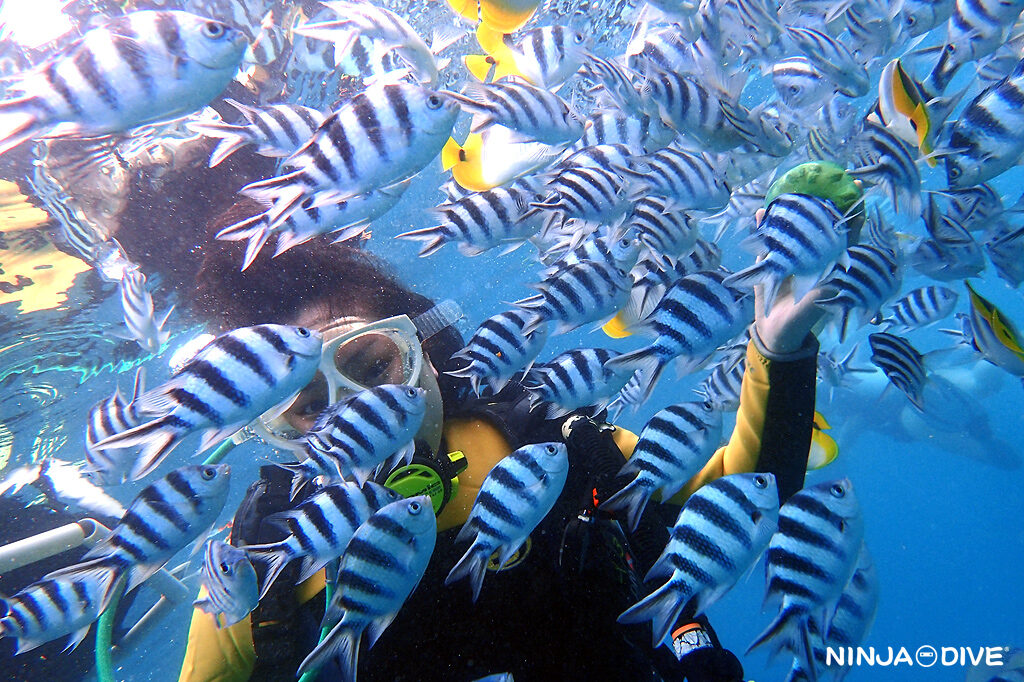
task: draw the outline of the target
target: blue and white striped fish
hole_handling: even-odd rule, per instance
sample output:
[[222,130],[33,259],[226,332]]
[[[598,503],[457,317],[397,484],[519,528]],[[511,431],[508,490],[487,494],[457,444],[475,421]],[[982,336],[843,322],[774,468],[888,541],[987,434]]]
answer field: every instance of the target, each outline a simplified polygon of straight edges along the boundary
[[546,320],[555,323],[554,334],[561,334],[588,323],[608,320],[628,301],[632,283],[629,272],[597,261],[575,263],[533,286],[541,293],[515,302],[516,305],[534,314],[534,322],[528,325],[527,332]]
[[240,148],[249,144],[257,144],[256,153],[269,157],[289,157],[310,139],[325,117],[319,110],[294,104],[280,104],[257,107],[248,106],[229,98],[223,100],[240,112],[245,120],[245,125],[222,122],[190,121],[185,124],[188,129],[206,136],[220,139],[209,160],[209,167],[215,167]]
[[[726,151],[739,145],[755,133],[752,128],[747,128],[746,111],[737,105],[727,102],[727,96],[705,87],[691,75],[652,69],[641,89],[642,96],[656,106],[661,119],[680,133],[688,136],[708,151]],[[726,113],[726,107],[731,107],[731,116]]]
[[502,459],[491,469],[481,486],[469,515],[456,538],[457,543],[472,539],[472,544],[445,579],[445,584],[449,585],[468,576],[471,582],[474,603],[478,598],[486,572],[488,562],[495,553],[497,564],[502,565],[519,550],[530,534],[550,511],[563,489],[567,476],[569,464],[566,446],[562,443],[549,442],[523,446]]
[[145,275],[139,268],[125,271],[119,285],[124,321],[128,334],[117,333],[124,339],[136,341],[143,350],[153,354],[157,354],[170,337],[170,332],[162,329],[174,308],[172,305],[158,320],[156,315],[152,296],[147,289]]
[[583,133],[583,124],[566,103],[557,95],[527,83],[503,82],[485,84],[470,82],[465,85],[461,94],[448,91],[443,93],[459,102],[463,110],[474,115],[471,132],[478,132],[491,125],[498,124],[515,131],[523,141],[535,141],[558,146],[568,146],[578,141]]
[[885,331],[903,333],[928,326],[949,316],[955,308],[959,298],[957,292],[945,287],[934,285],[927,285],[913,290],[889,306],[887,315],[880,322],[889,326]]
[[[588,238],[574,248],[570,248],[571,242],[556,245],[545,252],[542,260],[551,264],[541,273],[546,277],[550,277],[563,269],[578,263],[587,262],[600,262],[612,267],[629,271],[636,265],[640,251],[640,244],[638,240],[631,237],[628,228],[624,236],[616,236],[615,231],[604,231],[603,236]],[[554,260],[548,261],[551,256],[558,256]]]
[[845,45],[828,35],[812,28],[791,26],[786,28],[788,37],[809,60],[819,72],[834,83],[838,90],[849,97],[860,97],[866,95],[871,87],[867,71]]
[[489,318],[482,323],[464,348],[453,355],[453,359],[468,360],[467,366],[447,372],[453,376],[468,378],[475,393],[479,396],[485,384],[493,395],[498,393],[514,375],[520,372],[529,372],[530,368],[542,349],[547,338],[547,324],[541,324],[527,333],[523,331],[533,320],[533,314],[519,309],[500,313]]
[[956,0],[947,24],[946,43],[940,53],[939,59],[924,84],[929,92],[941,94],[962,66],[992,53],[1004,43],[1024,7],[1022,0]]
[[898,293],[902,282],[902,273],[898,255],[890,249],[868,244],[859,244],[850,247],[845,251],[835,269],[822,281],[822,288],[829,292],[829,296],[817,300],[816,304],[837,318],[841,342],[845,341],[850,325],[851,319],[855,319],[857,329],[880,316],[882,307]]
[[643,166],[643,170],[623,170],[636,180],[633,198],[652,194],[666,198],[673,210],[700,210],[717,211],[723,209],[729,202],[730,190],[722,177],[705,154],[696,154],[672,147],[666,148],[636,160]]
[[658,117],[645,114],[637,116],[626,114],[617,110],[598,110],[590,115],[585,121],[583,134],[577,146],[583,148],[601,145],[624,145],[633,150],[640,150],[647,154],[663,148],[671,142],[676,135],[676,131],[665,123]]
[[[834,662],[828,662],[826,647],[857,647],[864,641],[873,624],[877,609],[879,596],[879,584],[877,572],[866,545],[862,543],[854,573],[845,587],[827,624],[827,632],[823,633],[817,630],[817,626],[813,621],[808,623],[808,633],[814,661],[821,670],[836,674],[837,681],[843,679],[852,666],[839,666]],[[785,682],[808,682],[819,677],[812,676],[804,667],[804,663],[797,657]]]
[[554,419],[578,410],[593,416],[602,411],[630,379],[634,371],[627,368],[607,368],[605,363],[620,353],[600,348],[572,349],[560,354],[548,362],[535,365],[522,379],[522,383],[529,393],[530,410],[541,407],[546,419]]
[[800,110],[820,106],[821,102],[832,93],[834,85],[804,56],[786,58],[772,66],[772,81],[775,89],[783,103],[791,109]]
[[700,233],[697,223],[690,216],[688,212],[674,208],[674,200],[657,196],[646,196],[639,199],[634,206],[632,214],[625,222],[626,228],[636,234],[639,241],[643,244],[653,260],[660,263],[665,267],[672,267],[681,256],[691,252],[696,245]]
[[370,648],[394,618],[408,597],[420,582],[432,555],[436,541],[436,520],[430,498],[424,494],[413,498],[395,501],[376,512],[355,531],[341,559],[335,594],[325,613],[327,624],[341,618],[300,665],[297,676],[318,668],[331,659],[340,660],[343,679],[355,681],[357,673],[360,641],[365,630],[370,629]]
[[542,201],[533,201],[529,204],[532,209],[524,214],[523,218],[531,217],[539,212],[561,213],[563,224],[567,218],[615,226],[631,208],[633,203],[623,178],[615,171],[594,167],[578,167],[560,170],[544,185],[548,193]]
[[308,143],[283,163],[285,174],[251,183],[242,189],[242,193],[262,201],[274,202],[267,214],[273,229],[297,209],[302,201],[319,190],[330,190],[339,199],[347,199],[364,192],[392,185],[415,175],[439,153],[449,137],[458,112],[457,103],[429,89],[406,83],[383,83],[372,85],[350,99],[325,119]]
[[141,365],[136,372],[133,390],[130,399],[125,400],[118,387],[111,397],[99,402],[91,408],[87,416],[85,440],[86,458],[86,466],[83,473],[100,485],[116,485],[125,481],[135,458],[135,452],[132,448],[102,450],[95,447],[97,443],[106,438],[117,434],[139,425],[144,420],[138,413],[136,400],[144,393],[145,373]]
[[297,583],[301,583],[316,573],[328,563],[342,554],[356,529],[374,513],[400,496],[392,490],[372,482],[367,482],[361,486],[350,481],[325,487],[292,509],[266,517],[290,534],[282,541],[258,545],[250,545],[243,548],[249,559],[267,565],[259,595],[260,599],[266,594],[281,571],[293,559],[302,559]]
[[948,147],[954,152],[945,158],[948,185],[951,190],[964,189],[987,181],[1001,174],[1016,164],[1024,148],[1024,88],[1024,60],[1021,60],[1011,75],[981,93],[967,105],[960,117],[950,128]]
[[657,412],[643,428],[632,455],[619,472],[619,476],[634,475],[633,479],[620,490],[601,504],[601,509],[608,512],[624,513],[629,529],[635,530],[651,497],[660,491],[660,500],[668,500],[694,475],[703,467],[720,444],[722,435],[722,413],[705,402],[684,402],[672,405]]
[[525,189],[514,187],[495,187],[436,207],[429,212],[440,218],[440,225],[400,233],[395,237],[426,242],[418,255],[423,256],[431,255],[447,243],[455,242],[463,255],[473,257],[495,247],[503,246],[502,254],[511,252],[540,231],[543,225],[539,215],[527,215],[529,202],[540,199],[540,195]]
[[93,137],[127,130],[141,124],[171,119],[194,111],[209,103],[227,86],[236,73],[247,44],[244,33],[224,23],[181,11],[136,11],[116,18],[87,32],[70,49],[31,70],[13,77],[6,93],[11,96],[0,102],[0,154],[31,138],[74,136]]
[[920,239],[906,250],[905,260],[908,265],[919,272],[935,280],[948,281],[976,276],[986,268],[983,248],[965,228],[946,215],[938,215],[932,220],[926,220],[926,226],[931,238]]
[[12,596],[0,599],[0,637],[13,637],[18,639],[17,654],[24,653],[61,636],[69,635],[65,651],[74,649],[86,636],[90,626],[101,614],[120,575],[117,567],[98,565],[67,576],[51,575],[30,585]]
[[794,297],[798,300],[817,283],[827,269],[835,262],[846,247],[845,226],[839,226],[841,216],[830,201],[802,194],[783,194],[776,198],[768,207],[754,235],[744,242],[745,246],[754,248],[766,254],[763,259],[725,279],[725,285],[751,289],[758,284],[764,284],[765,311],[767,315],[781,283],[790,275],[796,275]]
[[227,627],[241,621],[257,606],[259,597],[258,580],[254,569],[248,559],[244,550],[212,538],[207,543],[201,573],[205,595],[194,601],[193,606],[213,615],[219,628]]
[[892,384],[905,394],[914,406],[923,411],[923,401],[924,387],[927,377],[922,355],[904,338],[890,333],[880,332],[869,335],[868,339],[872,353],[870,360],[886,374]]
[[340,199],[330,193],[310,195],[302,201],[300,207],[272,228],[267,212],[260,213],[220,230],[215,237],[229,241],[248,240],[241,269],[246,270],[256,258],[271,236],[276,234],[274,257],[319,235],[330,234],[335,236],[333,243],[354,239],[362,235],[372,222],[391,210],[399,201],[412,182],[408,179],[387,187],[368,191],[345,199]]
[[913,217],[920,215],[922,211],[921,188],[921,175],[916,163],[917,153],[908,143],[883,125],[869,118],[863,125],[863,130],[852,142],[853,157],[852,162],[853,167],[847,172],[856,177],[860,177],[881,185],[888,190],[890,198],[897,210]]
[[330,480],[353,479],[362,485],[376,469],[390,458],[393,464],[403,460],[410,462],[416,447],[413,439],[422,424],[426,409],[425,389],[401,384],[383,384],[351,395],[327,407],[318,417],[314,425],[304,436],[307,459],[297,464],[279,464],[295,474],[292,490],[292,497],[305,480],[321,475]]
[[515,68],[526,81],[537,87],[553,91],[577,73],[583,64],[587,54],[586,37],[580,32],[558,25],[552,26],[541,26],[518,33],[518,38],[514,43],[510,34],[504,37],[504,43],[514,60]]
[[630,69],[613,60],[607,60],[590,52],[584,65],[585,73],[598,84],[591,91],[596,97],[598,102],[618,109],[623,112],[634,112],[638,113],[644,111],[644,105],[635,83],[636,74]]
[[318,368],[322,349],[322,337],[318,332],[299,327],[280,325],[260,325],[236,329],[218,336],[162,384],[145,392],[135,400],[137,413],[148,421],[97,442],[94,447],[100,450],[140,445],[143,449],[130,474],[133,481],[143,478],[156,468],[167,454],[188,435],[197,431],[204,432],[199,447],[199,453],[227,438],[275,406],[286,406],[310,381]]
[[774,475],[770,473],[743,473],[723,476],[699,488],[687,501],[671,530],[669,542],[646,576],[645,581],[668,578],[664,584],[618,617],[619,623],[638,623],[651,620],[654,647],[664,640],[684,609],[689,605],[688,613],[701,614],[727,592],[762,555],[778,525],[779,497]]
[[[168,560],[191,544],[211,528],[224,507],[229,489],[230,467],[225,464],[213,465],[191,465],[177,469],[143,489],[132,502],[118,524],[112,530],[110,535],[85,554],[83,562],[53,573],[48,577],[72,580],[91,575],[98,568],[109,568],[117,572],[118,576],[126,575],[125,592],[131,591],[165,565]],[[100,612],[108,605],[102,602]]]
[[752,297],[727,285],[723,272],[699,272],[681,278],[666,292],[649,318],[635,327],[635,331],[656,337],[653,343],[640,349],[626,353],[610,362],[613,366],[622,365],[638,370],[639,380],[633,395],[623,397],[622,403],[637,405],[647,398],[667,364],[679,356],[680,371],[685,374],[701,366],[716,349],[743,331],[753,319],[753,302]]
[[927,33],[941,24],[947,21],[954,8],[954,0],[904,0],[900,13],[897,18],[903,35],[909,39]]
[[723,353],[721,357],[711,368],[708,375],[694,391],[716,410],[723,412],[737,410],[739,406],[742,382],[745,371],[746,355],[745,345],[734,349],[730,349]]
[[339,18],[311,22],[295,27],[295,34],[335,43],[335,55],[347,55],[353,42],[360,36],[366,36],[385,43],[401,57],[417,82],[429,87],[434,87],[438,84],[440,75],[439,70],[447,65],[447,60],[437,60],[436,55],[461,37],[464,33],[454,31],[449,34],[436,34],[429,47],[404,17],[386,8],[367,2],[355,2],[348,0],[329,0],[321,4],[335,13]]
[[780,509],[778,530],[772,537],[768,547],[766,572],[767,592],[766,601],[779,603],[779,612],[768,627],[750,645],[748,652],[768,642],[797,652],[808,670],[813,654],[805,644],[808,625],[812,620],[820,633],[826,631],[825,614],[831,613],[854,572],[863,538],[864,524],[852,484],[847,478],[807,487],[793,495]]
[[1017,288],[1024,279],[1024,228],[1010,226],[1004,223],[1004,229],[994,229],[986,239],[983,246],[997,274],[1013,288]]

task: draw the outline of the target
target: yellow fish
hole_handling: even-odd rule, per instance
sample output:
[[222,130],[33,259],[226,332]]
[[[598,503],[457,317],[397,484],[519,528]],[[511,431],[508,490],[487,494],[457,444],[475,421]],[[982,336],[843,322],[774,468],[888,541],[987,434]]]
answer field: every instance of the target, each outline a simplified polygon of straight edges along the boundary
[[829,430],[831,426],[820,413],[816,411],[813,418],[813,431],[807,467],[808,470],[815,470],[823,468],[835,460],[838,454],[838,446],[835,440],[823,432]]
[[448,0],[448,4],[455,13],[473,23],[479,22],[496,31],[504,33],[511,33],[523,27],[533,16],[540,3],[536,0]]
[[630,329],[631,323],[625,311],[619,311],[616,315],[602,326],[602,331],[611,338],[624,338],[632,335]]
[[460,144],[451,137],[441,151],[442,166],[446,170],[450,170],[457,183],[464,188],[473,191],[484,191],[509,182],[523,175],[546,165],[560,155],[561,148],[537,142],[520,142],[513,131],[499,125],[493,125],[481,132],[469,134],[464,143]]
[[930,156],[934,150],[934,131],[933,118],[926,99],[919,86],[903,69],[899,59],[893,59],[883,70],[879,84],[879,99],[876,114],[883,124],[895,134],[909,143],[917,146],[932,168],[938,164],[935,156]]
[[1024,377],[1024,349],[1021,342],[1021,336],[1007,317],[990,302],[978,294],[966,280],[965,285],[969,293],[971,304],[970,318],[975,347],[993,364],[1016,376]]

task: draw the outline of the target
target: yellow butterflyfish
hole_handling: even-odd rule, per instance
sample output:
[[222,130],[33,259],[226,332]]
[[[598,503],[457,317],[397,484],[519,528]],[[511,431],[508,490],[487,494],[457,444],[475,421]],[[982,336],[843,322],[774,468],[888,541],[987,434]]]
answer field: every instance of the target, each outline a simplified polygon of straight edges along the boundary
[[835,460],[838,454],[838,446],[835,440],[824,432],[832,427],[821,414],[816,411],[813,418],[813,423],[812,437],[807,466],[808,470],[815,470],[823,468]]
[[504,33],[511,33],[521,28],[531,19],[540,3],[536,0],[448,0],[449,5],[455,14],[473,23],[480,22],[497,31]]
[[934,138],[932,118],[926,99],[919,86],[904,70],[899,59],[893,59],[883,70],[879,84],[879,97],[877,113],[882,123],[897,136],[918,147],[931,167],[936,167],[937,159],[931,155],[934,150]]
[[[1024,362],[1024,348],[1019,334],[1009,319],[997,308],[973,289],[969,282],[965,282],[971,301],[971,320],[975,343],[979,350],[997,365],[1016,373],[1006,362],[1000,362],[998,358],[1015,355],[1017,360]],[[1016,365],[1011,356],[1009,365]],[[1000,348],[991,343],[993,340],[999,344]]]
[[619,311],[616,315],[602,326],[602,331],[611,338],[624,338],[629,336],[633,333],[629,329],[629,321],[626,316],[624,311]]
[[548,163],[561,153],[561,148],[537,142],[521,142],[513,131],[499,125],[491,125],[482,132],[469,134],[464,143],[460,144],[451,137],[441,151],[442,166],[446,170],[450,170],[456,182],[464,188],[473,191],[484,191],[507,183]]

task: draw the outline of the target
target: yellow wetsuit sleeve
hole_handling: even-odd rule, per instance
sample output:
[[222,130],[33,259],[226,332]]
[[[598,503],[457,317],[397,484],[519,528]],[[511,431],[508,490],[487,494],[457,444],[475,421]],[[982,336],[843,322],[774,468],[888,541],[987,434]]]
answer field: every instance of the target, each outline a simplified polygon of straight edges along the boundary
[[[240,682],[249,679],[255,665],[255,653],[251,628],[251,621],[248,617],[229,627],[218,628],[214,616],[196,608],[193,613],[189,630],[187,647],[178,682]],[[207,593],[203,587],[198,595],[202,599]]]

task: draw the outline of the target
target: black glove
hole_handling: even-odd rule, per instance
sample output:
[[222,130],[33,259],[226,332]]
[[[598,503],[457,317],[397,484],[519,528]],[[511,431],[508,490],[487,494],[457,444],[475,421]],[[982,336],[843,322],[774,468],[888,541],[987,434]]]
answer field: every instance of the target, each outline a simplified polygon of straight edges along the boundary
[[701,618],[694,622],[675,628],[672,634],[674,652],[680,661],[680,667],[687,682],[743,682],[744,671],[742,665],[736,656],[730,651],[721,647],[718,640],[706,619]]

